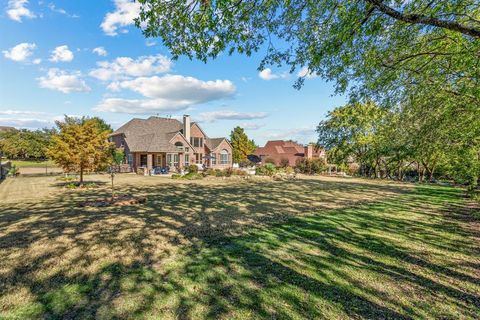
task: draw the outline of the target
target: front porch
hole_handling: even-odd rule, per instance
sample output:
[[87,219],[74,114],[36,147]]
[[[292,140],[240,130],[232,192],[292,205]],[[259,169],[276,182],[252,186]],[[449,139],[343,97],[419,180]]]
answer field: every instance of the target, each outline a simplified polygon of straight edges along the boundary
[[153,169],[155,174],[170,172],[180,172],[182,169],[190,164],[190,153],[180,152],[175,153],[167,152],[160,152],[158,153],[134,153],[133,159],[133,163],[132,167],[136,173],[145,174],[151,174]]

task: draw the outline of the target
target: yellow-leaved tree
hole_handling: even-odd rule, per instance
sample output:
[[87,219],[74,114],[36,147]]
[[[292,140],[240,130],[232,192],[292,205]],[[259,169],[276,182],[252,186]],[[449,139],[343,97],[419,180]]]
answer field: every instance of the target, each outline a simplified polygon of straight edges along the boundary
[[48,149],[48,156],[66,172],[77,172],[80,176],[80,184],[82,184],[84,173],[88,172],[92,172],[105,169],[110,164],[111,152],[113,144],[108,141],[108,136],[111,130],[99,126],[99,121],[95,118],[75,118],[66,116],[64,121],[57,121],[58,132],[53,135],[50,146]]

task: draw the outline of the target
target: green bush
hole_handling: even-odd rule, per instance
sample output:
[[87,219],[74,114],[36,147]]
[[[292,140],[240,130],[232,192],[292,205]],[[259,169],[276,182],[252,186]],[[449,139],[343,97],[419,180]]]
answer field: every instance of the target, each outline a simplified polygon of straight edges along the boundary
[[215,169],[215,176],[219,177],[223,177],[225,175],[223,171],[219,169]]
[[215,176],[216,174],[215,170],[211,168],[209,168],[203,172],[203,176]]
[[271,163],[267,163],[263,166],[261,166],[256,169],[256,175],[267,176],[273,176],[277,171],[276,166]]
[[194,164],[192,164],[187,167],[187,171],[190,173],[197,173],[198,171],[198,166]]
[[182,176],[179,174],[174,174],[172,175],[172,179],[178,180],[176,179],[181,179]]
[[10,169],[9,170],[7,175],[11,177],[14,177],[18,175],[19,174],[19,170],[16,165],[11,165]]
[[326,162],[322,159],[302,159],[298,161],[297,162],[296,167],[297,171],[306,174],[318,174],[323,172],[326,171],[327,167]]

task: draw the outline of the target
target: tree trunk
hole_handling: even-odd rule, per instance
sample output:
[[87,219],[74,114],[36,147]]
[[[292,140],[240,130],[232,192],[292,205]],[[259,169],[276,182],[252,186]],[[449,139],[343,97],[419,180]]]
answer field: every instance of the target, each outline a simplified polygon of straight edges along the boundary
[[83,185],[83,176],[84,170],[83,166],[80,166],[80,185]]

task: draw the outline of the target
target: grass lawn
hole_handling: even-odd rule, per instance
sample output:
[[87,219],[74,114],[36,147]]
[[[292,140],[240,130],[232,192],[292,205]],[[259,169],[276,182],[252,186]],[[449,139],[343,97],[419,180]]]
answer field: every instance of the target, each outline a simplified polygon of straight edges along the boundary
[[108,176],[92,176],[87,178],[106,184],[95,190],[64,190],[54,177],[30,177],[10,179],[0,184],[0,319],[55,318],[250,319],[255,318],[306,319],[401,319],[418,318],[478,319],[480,314],[480,221],[472,216],[480,208],[462,198],[462,190],[448,187],[411,185],[351,179],[327,178],[307,178],[294,181],[180,181],[163,178],[117,175],[120,192],[148,196],[148,203],[144,205],[109,208],[79,208],[79,202],[108,195]]
[[[50,167],[54,167],[56,166],[53,161],[49,160],[45,161],[41,161],[23,160],[6,160],[9,161],[14,165],[19,168],[45,168],[46,166]],[[7,162],[4,159],[3,162]]]

